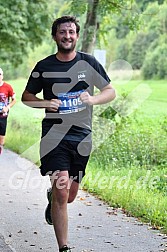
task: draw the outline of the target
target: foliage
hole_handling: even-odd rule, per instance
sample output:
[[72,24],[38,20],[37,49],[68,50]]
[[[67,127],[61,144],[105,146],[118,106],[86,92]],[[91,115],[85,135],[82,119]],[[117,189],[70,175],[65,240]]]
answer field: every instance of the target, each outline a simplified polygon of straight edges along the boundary
[[[82,46],[82,50],[91,53],[95,42],[95,38],[98,39],[101,35],[105,36],[111,28],[112,23],[114,22],[115,18],[118,20],[117,16],[123,17],[123,25],[125,25],[127,30],[134,30],[139,28],[140,20],[139,21],[140,14],[137,8],[134,8],[135,5],[131,4],[135,1],[114,1],[98,0],[80,1],[73,0],[71,3],[71,10],[74,15],[81,15],[85,12],[87,13],[85,22],[84,31],[83,41]],[[122,23],[122,21],[119,22]]]
[[152,1],[148,0],[136,0],[136,2],[140,8],[141,10],[142,11],[146,9],[146,7],[150,4],[148,3],[158,2],[158,4],[162,4],[166,1],[165,0],[161,0],[155,1],[157,0],[150,0]]
[[[167,162],[165,159],[167,142],[165,143],[163,139],[166,133],[162,125],[165,125],[166,119],[164,118],[160,121],[154,125],[154,120],[148,120],[146,126],[144,121],[140,121],[140,125],[136,125],[135,119],[128,118],[121,121],[121,125],[117,125],[116,129],[109,139],[104,142],[102,146],[98,150],[93,153],[92,159],[96,161],[97,165],[101,166],[105,162],[106,167],[110,166],[112,170],[112,167],[127,168],[132,166],[145,167],[155,166],[159,165],[166,166]],[[162,142],[164,143],[162,149]],[[108,145],[110,147],[108,150]],[[100,154],[103,153],[103,155]]]
[[40,0],[35,1],[29,0],[24,0],[26,1],[18,0],[4,1],[0,0],[0,33],[1,55],[1,62],[6,61],[12,62],[13,64],[17,65],[23,61],[23,55],[28,54],[28,47],[34,48],[34,46],[42,42],[48,30],[50,19],[47,11],[48,9],[48,4],[46,0]]
[[[144,79],[145,78],[166,78],[166,60],[164,60],[166,53],[166,46],[163,44],[166,44],[167,24],[167,3],[160,3],[163,5],[158,5],[158,1],[154,1],[153,3],[148,3],[148,1],[145,1],[147,7],[141,16],[143,22],[141,26],[143,29],[138,31],[136,34],[131,32],[128,33],[123,39],[118,41],[116,57],[117,58],[126,60],[132,65],[133,69],[142,69]],[[164,50],[164,56],[162,56],[162,50]],[[113,28],[117,30],[117,26]],[[158,48],[156,47],[160,47],[164,49]]]
[[131,46],[132,47],[130,51],[129,52],[129,57],[128,55],[129,63],[132,65],[133,69],[140,69],[142,66],[145,59],[146,52],[148,49],[150,45],[157,37],[156,33],[152,32],[148,33],[148,34],[141,32],[139,32],[136,36],[136,37],[133,42]]
[[160,42],[164,40],[160,40],[160,41],[154,51],[153,51],[150,49],[146,56],[145,61],[142,68],[142,72],[145,79],[157,78],[160,79],[167,78],[167,43],[162,43]]
[[[81,27],[80,38],[77,44],[77,50],[86,50],[90,47],[91,54],[94,47],[106,50],[107,60],[106,64],[107,68],[114,60],[123,59],[129,62],[134,69],[145,69],[145,65],[149,65],[149,69],[159,69],[157,74],[143,74],[144,77],[149,78],[148,76],[159,78],[165,76],[165,61],[158,60],[157,62],[161,62],[163,66],[155,66],[154,62],[150,67],[152,55],[151,51],[154,52],[158,46],[162,46],[158,42],[160,39],[162,44],[167,42],[165,40],[161,40],[161,36],[167,34],[167,3],[164,1],[149,1],[145,0],[139,1],[119,1],[95,0],[80,1],[73,0],[69,1],[57,0],[58,1],[51,0],[49,3],[45,0],[39,1],[26,0],[24,1],[18,0],[7,2],[0,0],[0,15],[1,19],[0,24],[0,32],[1,54],[0,65],[4,70],[5,74],[5,78],[16,78],[20,76],[27,77],[31,69],[38,59],[45,57],[48,54],[54,53],[55,49],[55,43],[51,43],[50,27],[53,19],[62,15],[75,14],[79,20]],[[94,2],[98,3],[96,17],[93,24],[86,20],[88,11],[92,12],[91,8]],[[39,11],[35,12],[33,11],[38,8]],[[92,37],[88,39],[90,33]],[[22,65],[17,65],[22,61]],[[158,57],[163,59],[162,55]]]
[[116,53],[116,58],[121,59],[128,61],[129,52],[130,48],[129,50],[129,45],[127,41],[125,40],[121,40],[117,48]]
[[143,14],[143,17],[145,22],[146,30],[149,31],[153,31],[157,34],[159,35],[166,34],[167,32],[167,3],[165,3],[162,5],[158,5],[158,3],[156,2],[152,4],[149,4],[147,8]]
[[[35,41],[25,42],[25,48],[26,52],[24,53],[20,51],[19,44],[18,46],[18,50],[16,51],[12,41],[10,37],[8,43],[11,43],[10,47],[14,51],[9,50],[9,53],[1,47],[1,57],[3,52],[4,57],[0,59],[0,65],[4,71],[4,78],[9,79],[21,77],[28,78],[30,72],[32,68],[36,63],[39,60],[55,52],[56,48],[55,42],[52,40],[50,28],[52,23],[54,19],[62,15],[70,14],[69,2],[66,4],[61,4],[64,2],[61,0],[51,0],[47,6],[47,0],[42,0],[41,4],[45,3],[46,7],[43,11],[43,14],[48,17],[48,22],[43,22],[43,29],[41,26],[42,32],[41,30],[35,32],[36,28],[32,28],[31,32],[36,36],[36,32],[37,32],[37,36],[41,36],[41,43],[35,43]],[[18,52],[21,56],[19,59],[17,56]],[[19,65],[20,60],[23,62]],[[22,29],[21,25],[19,29]],[[37,14],[42,15],[42,13]],[[36,26],[36,24],[33,25]]]

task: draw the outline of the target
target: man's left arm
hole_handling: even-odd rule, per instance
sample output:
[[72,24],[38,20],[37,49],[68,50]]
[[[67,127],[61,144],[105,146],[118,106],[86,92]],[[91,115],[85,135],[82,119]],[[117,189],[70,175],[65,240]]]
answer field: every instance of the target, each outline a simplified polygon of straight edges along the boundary
[[101,89],[99,94],[92,96],[86,91],[84,92],[80,95],[81,101],[90,105],[94,105],[103,104],[107,103],[115,99],[116,95],[115,91],[111,84],[109,84],[106,86],[102,89]]
[[11,98],[11,102],[7,105],[11,108],[16,102],[16,98],[14,94]]
[[3,108],[3,112],[6,113],[10,110],[10,108],[16,103],[16,99],[14,94],[11,98],[11,102],[6,106]]

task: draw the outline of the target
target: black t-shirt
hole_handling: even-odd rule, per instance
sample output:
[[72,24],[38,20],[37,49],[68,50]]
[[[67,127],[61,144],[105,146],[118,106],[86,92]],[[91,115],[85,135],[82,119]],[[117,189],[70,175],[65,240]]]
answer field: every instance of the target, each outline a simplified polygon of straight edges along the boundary
[[76,56],[73,60],[66,62],[59,61],[55,54],[51,55],[37,63],[32,72],[27,83],[26,90],[31,93],[36,94],[43,91],[43,98],[47,100],[56,99],[61,99],[62,104],[56,113],[45,110],[46,114],[42,124],[43,126],[42,136],[46,135],[50,128],[54,125],[54,138],[59,139],[63,137],[68,140],[74,140],[79,141],[91,132],[92,110],[92,106],[87,105],[82,103],[79,96],[83,91],[87,90],[91,96],[94,92],[94,87],[96,87],[100,90],[109,84],[110,80],[101,64],[92,56],[81,52],[77,52]]

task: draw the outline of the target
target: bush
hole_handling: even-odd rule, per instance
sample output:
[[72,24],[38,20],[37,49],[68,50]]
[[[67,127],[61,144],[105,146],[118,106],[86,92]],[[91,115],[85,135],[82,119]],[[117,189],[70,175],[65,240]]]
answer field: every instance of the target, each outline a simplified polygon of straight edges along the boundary
[[122,41],[118,47],[116,53],[116,58],[119,59],[123,59],[127,61],[128,61],[129,49],[129,45],[127,41]]
[[134,167],[142,167],[146,168],[158,166],[165,167],[167,164],[166,158],[167,146],[167,141],[164,141],[164,137],[166,134],[166,130],[164,126],[166,121],[165,118],[160,119],[156,122],[152,119],[148,119],[147,125],[144,120],[139,122],[134,118],[127,117],[122,119],[120,123],[116,127],[115,132],[93,153],[92,158],[98,165],[103,168],[108,167],[112,168],[119,167],[120,169],[125,168]]
[[149,32],[148,34],[143,32],[139,32],[141,33],[138,33],[135,39],[132,44],[132,47],[129,54],[129,61],[133,68],[134,69],[140,69],[142,67],[145,57],[147,51],[151,43],[157,38],[157,34],[153,32]]
[[150,50],[147,54],[142,68],[142,73],[144,78],[146,79],[150,79],[154,78],[159,79],[167,78],[167,45],[165,44],[161,44],[163,45],[160,45],[153,51]]

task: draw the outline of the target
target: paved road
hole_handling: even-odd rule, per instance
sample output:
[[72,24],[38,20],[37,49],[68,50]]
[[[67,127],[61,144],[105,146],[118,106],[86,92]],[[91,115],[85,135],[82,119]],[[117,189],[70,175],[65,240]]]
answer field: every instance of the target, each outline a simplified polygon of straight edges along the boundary
[[[1,169],[0,184],[0,251],[7,252],[38,252],[42,251],[47,252],[54,252],[58,251],[52,226],[47,225],[44,219],[44,210],[47,203],[46,194],[46,190],[49,186],[48,178],[41,177],[38,168],[30,162],[20,157],[16,154],[6,149],[1,157],[0,155],[0,169]],[[92,251],[99,252],[103,251],[108,252],[153,252],[166,251],[165,246],[167,242],[167,237],[154,230],[149,229],[149,227],[139,222],[134,218],[128,217],[122,213],[120,209],[114,209],[84,191],[80,190],[77,198],[74,203],[69,205],[69,244],[73,248],[72,252],[88,252]]]

